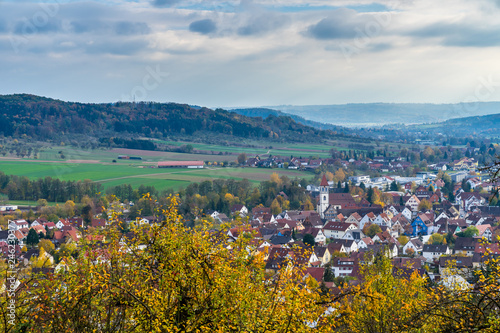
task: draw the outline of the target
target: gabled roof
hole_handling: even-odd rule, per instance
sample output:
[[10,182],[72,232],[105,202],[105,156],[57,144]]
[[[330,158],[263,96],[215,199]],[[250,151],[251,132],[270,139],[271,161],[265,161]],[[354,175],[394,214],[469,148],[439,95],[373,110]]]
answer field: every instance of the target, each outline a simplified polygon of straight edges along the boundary
[[345,223],[341,222],[330,221],[325,225],[323,229],[328,230],[339,231],[343,231],[345,232],[349,227],[353,225],[354,224],[349,223]]
[[423,252],[430,252],[445,253],[448,249],[448,245],[444,244],[425,244],[423,248]]

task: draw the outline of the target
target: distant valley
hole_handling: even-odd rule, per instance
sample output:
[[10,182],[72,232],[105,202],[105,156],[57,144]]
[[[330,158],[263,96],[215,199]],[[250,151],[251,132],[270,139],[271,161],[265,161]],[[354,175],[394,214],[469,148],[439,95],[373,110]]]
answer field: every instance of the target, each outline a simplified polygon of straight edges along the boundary
[[[260,109],[256,108],[239,108],[238,113],[242,110],[261,110],[270,109],[283,112],[291,115],[298,116],[310,121],[339,126],[362,127],[368,127],[392,124],[414,124],[433,123],[445,121],[450,119],[495,114],[500,113],[500,102],[477,102],[479,103],[467,104],[463,103],[457,104],[432,104],[428,103],[424,104],[398,103],[377,103],[334,105],[320,105],[298,106],[287,105],[275,106],[271,106]],[[294,118],[298,122],[302,121]]]

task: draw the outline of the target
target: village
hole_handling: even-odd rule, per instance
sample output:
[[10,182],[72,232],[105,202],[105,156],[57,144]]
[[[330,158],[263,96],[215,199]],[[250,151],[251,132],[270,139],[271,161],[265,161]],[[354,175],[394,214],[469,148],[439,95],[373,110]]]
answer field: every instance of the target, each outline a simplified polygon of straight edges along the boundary
[[[216,210],[205,210],[205,216],[212,221],[229,225],[226,235],[228,242],[236,241],[240,237],[252,237],[253,253],[261,253],[266,263],[266,272],[271,275],[278,273],[285,263],[295,263],[307,266],[305,274],[327,288],[336,288],[339,284],[353,283],[360,278],[360,267],[380,254],[391,259],[394,267],[409,272],[416,272],[434,282],[446,281],[452,276],[459,275],[463,284],[474,283],[474,272],[485,260],[485,254],[500,256],[499,240],[500,230],[500,206],[490,206],[491,190],[495,190],[495,184],[486,183],[474,174],[477,165],[464,158],[454,174],[453,203],[444,196],[441,190],[445,183],[429,171],[410,177],[386,176],[371,180],[369,176],[353,176],[339,188],[323,174],[319,185],[307,185],[307,191],[315,204],[314,209],[286,209],[273,214],[273,209],[261,204],[250,209],[243,204],[232,204],[229,215]],[[17,258],[19,268],[44,273],[56,272],[67,265],[68,260],[78,255],[78,248],[82,239],[100,241],[100,246],[105,248],[106,240],[101,231],[117,227],[116,223],[104,218],[102,212],[86,223],[82,217],[62,218],[55,222],[39,217],[29,222],[25,219],[9,220],[8,229],[0,231],[0,247],[5,259]],[[371,203],[365,198],[359,198],[344,190],[349,184],[353,185],[386,189],[385,195],[392,198],[392,204]],[[140,215],[134,220],[125,221],[130,227],[122,231],[124,243],[133,236],[130,226],[141,227],[161,223],[161,217],[153,214],[149,216]],[[18,207],[6,206],[2,210],[8,213]],[[117,202],[117,207],[127,210],[127,205]],[[285,200],[287,195],[282,192],[278,195]],[[479,187],[483,188],[481,192],[473,191]]]

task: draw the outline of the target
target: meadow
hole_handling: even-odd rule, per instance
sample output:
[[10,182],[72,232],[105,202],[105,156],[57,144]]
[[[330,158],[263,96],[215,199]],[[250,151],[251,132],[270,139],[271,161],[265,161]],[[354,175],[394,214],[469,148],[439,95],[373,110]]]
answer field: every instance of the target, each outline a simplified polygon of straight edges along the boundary
[[123,184],[129,184],[136,188],[141,185],[152,186],[159,190],[171,189],[176,190],[187,185],[192,182],[199,182],[204,180],[221,179],[233,179],[238,180],[247,179],[256,184],[262,181],[270,179],[270,175],[275,172],[281,175],[285,175],[291,178],[312,178],[313,174],[309,172],[281,169],[237,168],[228,167],[224,168],[185,169],[181,168],[158,168],[142,163],[88,163],[82,162],[78,163],[60,162],[45,162],[33,160],[0,160],[0,170],[6,174],[11,175],[25,176],[31,179],[35,179],[49,176],[63,180],[90,180],[101,183],[105,188]]

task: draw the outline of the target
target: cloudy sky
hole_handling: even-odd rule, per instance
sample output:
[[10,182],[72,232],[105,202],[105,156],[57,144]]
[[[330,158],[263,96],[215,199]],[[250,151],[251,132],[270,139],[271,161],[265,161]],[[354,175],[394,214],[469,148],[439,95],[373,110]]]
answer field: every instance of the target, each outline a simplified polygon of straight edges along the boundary
[[63,0],[30,1],[22,0],[0,0],[0,94],[29,93],[66,100],[88,102],[111,102],[122,100],[146,100],[187,103],[213,107],[224,106],[238,106],[332,104],[363,102],[427,102],[438,103],[500,100],[500,0],[381,0],[377,2],[366,0],[186,0],[107,0],[99,1]]

